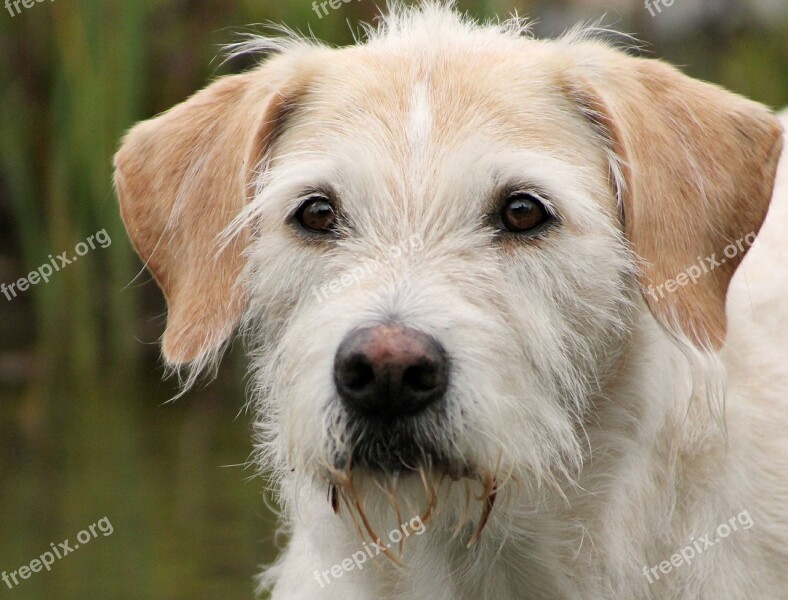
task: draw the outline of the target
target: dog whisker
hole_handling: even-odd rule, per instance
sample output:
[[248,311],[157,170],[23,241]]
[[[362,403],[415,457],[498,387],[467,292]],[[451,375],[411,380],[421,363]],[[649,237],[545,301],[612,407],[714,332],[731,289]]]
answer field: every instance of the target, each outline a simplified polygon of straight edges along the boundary
[[356,530],[358,537],[360,541],[364,542],[366,541],[360,524],[358,518],[348,497],[348,493],[346,488],[342,488],[340,492],[340,496],[347,510],[350,515]]
[[[378,545],[385,556],[395,564],[402,565],[397,558],[392,556],[390,550],[386,548],[382,541],[370,526],[362,505],[359,499],[351,478],[349,478],[347,487],[342,488],[341,497],[353,522],[358,538],[365,545],[367,540],[364,534],[364,529],[368,534],[372,542]],[[373,560],[373,564],[382,571],[383,567],[377,560]]]
[[437,495],[434,490],[429,484],[423,467],[419,467],[418,471],[422,481],[427,499],[428,499],[428,504],[426,510],[421,516],[422,523],[426,524],[430,520],[437,501]]
[[[388,480],[390,498],[393,498],[393,506],[396,518],[398,524],[402,522],[402,519],[398,494],[398,489],[399,473],[395,472]],[[401,536],[399,543],[399,556],[402,557],[403,553],[405,536]]]
[[490,473],[486,473],[483,480],[484,486],[484,491],[482,495],[478,500],[483,501],[482,513],[479,522],[466,547],[469,548],[475,545],[478,541],[488,521],[496,500],[497,492],[493,475]]
[[[397,483],[399,474],[396,472],[386,479],[386,484],[384,487],[377,478],[372,479],[374,484],[387,498],[391,507],[394,512],[397,524],[402,522],[401,510],[397,492]],[[404,536],[399,539],[398,548],[398,554],[401,558],[403,553]]]
[[[364,529],[370,537],[371,541],[379,545],[382,553],[393,563],[398,566],[402,566],[400,559],[391,552],[390,548],[386,545],[375,531],[370,522],[367,515],[362,501],[355,487],[351,474],[349,480],[348,489],[352,498],[356,513],[359,517]],[[359,531],[362,541],[365,541],[363,534]]]

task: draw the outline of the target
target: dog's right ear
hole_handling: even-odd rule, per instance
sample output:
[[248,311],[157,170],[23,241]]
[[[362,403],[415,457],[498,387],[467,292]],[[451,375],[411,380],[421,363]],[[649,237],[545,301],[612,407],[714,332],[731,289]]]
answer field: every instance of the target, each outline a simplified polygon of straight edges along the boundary
[[168,307],[167,327],[162,340],[163,357],[172,366],[198,362],[223,346],[233,333],[246,305],[238,281],[242,268],[242,256],[250,238],[247,231],[240,231],[229,244],[223,245],[220,236],[252,196],[256,172],[304,82],[274,60],[252,71],[221,79],[156,118],[138,124],[128,133],[115,157],[115,183],[122,217],[133,245],[165,294]]

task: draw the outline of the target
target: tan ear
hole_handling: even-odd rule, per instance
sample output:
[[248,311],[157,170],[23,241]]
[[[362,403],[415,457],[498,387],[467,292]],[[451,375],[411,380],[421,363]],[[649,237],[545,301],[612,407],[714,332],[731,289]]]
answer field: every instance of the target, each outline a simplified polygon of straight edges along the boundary
[[221,347],[234,331],[244,308],[243,292],[236,283],[242,268],[242,253],[248,243],[249,233],[243,230],[227,247],[222,248],[221,234],[246,203],[252,191],[252,179],[290,101],[289,94],[282,93],[271,68],[265,66],[241,75],[224,77],[160,116],[138,124],[128,133],[115,157],[115,182],[122,217],[134,247],[164,292],[168,306],[167,326],[161,345],[167,363],[175,365],[190,363]]
[[[713,85],[690,78],[658,60],[634,58],[613,50],[593,47],[582,62],[594,61],[591,78],[573,87],[574,98],[604,137],[617,158],[624,182],[619,182],[625,233],[635,253],[644,260],[642,280],[646,300],[656,319],[671,329],[686,334],[697,346],[720,348],[726,335],[725,299],[730,279],[762,224],[771,198],[783,138],[778,120],[764,107]],[[735,255],[727,245],[734,243]]]

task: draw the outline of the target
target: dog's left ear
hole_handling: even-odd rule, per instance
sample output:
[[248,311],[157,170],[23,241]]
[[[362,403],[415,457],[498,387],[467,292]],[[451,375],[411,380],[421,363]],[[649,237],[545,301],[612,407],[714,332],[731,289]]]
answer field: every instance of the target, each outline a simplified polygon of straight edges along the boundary
[[248,231],[240,231],[229,244],[223,245],[221,235],[253,195],[256,171],[296,95],[297,83],[289,66],[279,64],[276,57],[249,73],[221,78],[183,103],[152,119],[139,124],[129,132],[115,158],[115,181],[122,217],[133,245],[165,294],[168,307],[167,325],[161,345],[165,361],[174,366],[196,363],[222,347],[234,331],[246,302],[237,282],[243,266],[243,252],[249,241]]
[[[657,320],[672,330],[683,333],[699,347],[720,348],[726,335],[725,299],[730,279],[762,224],[770,202],[782,143],[781,124],[765,107],[710,84],[694,80],[661,61],[637,58],[594,44],[582,44],[584,67],[570,86],[573,99],[604,140],[612,157],[611,171],[618,169],[622,176],[615,184],[621,203],[625,233],[635,253],[644,261],[641,279],[647,303]],[[702,274],[690,280],[687,272],[694,264]],[[722,253],[732,242],[737,251]]]

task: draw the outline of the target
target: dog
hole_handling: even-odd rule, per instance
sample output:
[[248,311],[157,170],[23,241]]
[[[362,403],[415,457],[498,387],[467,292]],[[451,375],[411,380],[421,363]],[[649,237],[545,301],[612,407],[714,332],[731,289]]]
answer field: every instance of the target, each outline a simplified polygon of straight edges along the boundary
[[788,398],[785,225],[788,221],[788,158],[776,179],[784,136],[779,119],[761,105],[685,75],[660,60],[636,57],[580,27],[554,40],[535,40],[521,20],[482,25],[458,14],[452,3],[426,2],[410,8],[397,5],[355,46],[339,49],[293,36],[251,38],[232,49],[239,53],[262,51],[271,55],[249,72],[220,78],[186,101],[130,130],[115,157],[115,185],[130,240],[166,296],[169,312],[162,343],[165,362],[183,377],[184,389],[213,369],[238,329],[250,348],[256,458],[278,489],[288,546],[258,580],[275,600],[465,599],[775,599],[788,597]]

